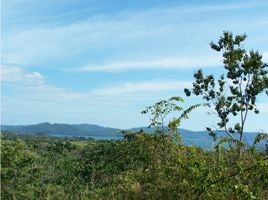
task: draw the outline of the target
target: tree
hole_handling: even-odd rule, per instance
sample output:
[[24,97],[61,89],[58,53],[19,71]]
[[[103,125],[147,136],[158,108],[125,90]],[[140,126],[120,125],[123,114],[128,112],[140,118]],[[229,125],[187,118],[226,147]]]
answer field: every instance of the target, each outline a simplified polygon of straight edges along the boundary
[[34,179],[37,173],[38,173],[35,165],[32,164],[38,159],[37,154],[32,152],[28,150],[27,145],[23,141],[18,139],[14,141],[4,140],[1,139],[1,197],[4,199],[11,199],[12,195],[15,200],[14,194],[18,194],[19,199],[29,199],[32,194],[32,191],[30,191],[29,186]]
[[[183,103],[184,101],[181,97],[175,96],[173,97],[172,97],[167,100],[161,100],[153,105],[149,106],[146,107],[142,112],[142,114],[148,114],[151,116],[150,120],[151,122],[149,126],[150,127],[156,127],[159,132],[163,135],[167,133],[178,138],[177,136],[178,130],[178,126],[179,128],[182,119],[189,119],[188,114],[194,109],[202,105],[199,104],[193,105],[186,109],[178,105],[178,101],[179,102]],[[178,117],[174,117],[171,119],[166,119],[171,113],[181,112],[180,116]]]
[[[185,95],[190,96],[192,92],[194,95],[201,96],[208,102],[208,106],[214,107],[219,118],[219,122],[217,124],[221,130],[223,128],[229,137],[228,140],[237,144],[238,156],[240,156],[242,144],[244,140],[244,129],[249,110],[250,111],[254,111],[257,115],[259,111],[256,106],[256,99],[258,95],[264,92],[268,95],[268,84],[267,69],[268,65],[262,61],[262,55],[257,51],[252,50],[248,51],[242,46],[242,44],[246,38],[246,34],[234,36],[231,32],[224,32],[217,43],[211,42],[210,47],[217,52],[222,52],[224,68],[226,69],[226,74],[222,74],[218,80],[215,79],[213,75],[204,76],[202,70],[198,70],[194,75],[195,80],[193,83],[193,89],[184,89]],[[237,122],[235,125],[230,125],[230,117],[233,116]],[[234,133],[238,133],[240,138],[236,139],[234,136]],[[206,129],[211,133],[212,133],[211,127]]]

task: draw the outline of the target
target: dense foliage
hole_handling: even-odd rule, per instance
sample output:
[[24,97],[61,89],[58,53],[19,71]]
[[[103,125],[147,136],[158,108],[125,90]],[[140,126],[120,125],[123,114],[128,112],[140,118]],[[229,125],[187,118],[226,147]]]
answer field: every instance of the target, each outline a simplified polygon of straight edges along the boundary
[[5,138],[1,140],[1,193],[2,199],[165,199],[267,199],[268,183],[268,158],[266,152],[260,152],[250,149],[237,160],[232,151],[221,148],[219,152],[208,151],[197,147],[189,147],[174,143],[169,135],[158,134],[152,135],[141,133],[126,134],[124,140],[106,141],[83,141],[48,139],[35,137],[35,142],[18,138],[13,140]]

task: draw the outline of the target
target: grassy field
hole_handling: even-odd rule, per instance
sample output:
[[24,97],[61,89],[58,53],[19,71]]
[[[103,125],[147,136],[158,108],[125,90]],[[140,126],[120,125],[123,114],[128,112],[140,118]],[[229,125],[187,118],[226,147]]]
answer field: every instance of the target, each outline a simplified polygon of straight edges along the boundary
[[96,143],[93,141],[72,141],[69,143],[71,143],[79,147],[84,147],[90,143]]

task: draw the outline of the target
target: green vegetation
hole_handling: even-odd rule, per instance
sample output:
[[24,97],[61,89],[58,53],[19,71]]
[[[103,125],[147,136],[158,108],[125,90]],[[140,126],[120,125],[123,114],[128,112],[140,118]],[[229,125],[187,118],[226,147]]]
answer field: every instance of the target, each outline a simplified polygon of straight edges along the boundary
[[[152,106],[148,106],[140,113],[145,114],[149,114],[151,123],[148,127],[156,127],[156,132],[157,132],[164,135],[168,134],[172,137],[176,138],[178,143],[181,143],[181,139],[179,135],[178,134],[178,129],[183,119],[187,119],[189,118],[188,114],[193,110],[201,106],[202,105],[198,104],[189,107],[189,108],[185,109],[177,103],[183,103],[184,101],[181,97],[175,96],[167,100],[161,100],[153,105]],[[178,112],[182,112],[181,113],[178,117],[175,117],[167,119],[170,115],[175,113],[177,116]]]
[[189,147],[174,143],[170,136],[160,134],[150,135],[142,133],[126,134],[124,140],[108,141],[82,141],[83,146],[76,142],[60,140],[45,140],[41,137],[33,143],[29,140],[18,139],[14,140],[1,139],[1,151],[2,165],[1,174],[1,195],[3,199],[161,199],[165,198],[173,199],[267,199],[268,171],[268,158],[266,152],[260,152],[250,149],[242,154],[241,158],[237,160],[232,149],[221,148],[219,152],[207,151],[197,147]]
[[[217,140],[214,131],[207,129],[215,142],[220,141],[215,146],[215,150],[211,151],[193,146],[185,146],[181,140],[178,128],[182,119],[187,119],[191,111],[201,105],[194,105],[187,109],[183,109],[178,103],[182,103],[183,99],[179,97],[173,97],[168,100],[161,100],[152,106],[146,107],[143,113],[151,116],[151,126],[157,127],[155,134],[147,134],[141,131],[133,133],[123,130],[124,138],[120,140],[100,140],[50,137],[46,135],[18,135],[8,132],[1,135],[1,199],[75,199],[79,200],[110,199],[199,199],[209,200],[234,199],[268,199],[268,151],[256,151],[256,144],[267,138],[267,134],[263,133],[257,136],[252,146],[246,145],[243,140],[243,128],[246,121],[247,112],[255,108],[256,96],[263,91],[267,90],[267,65],[262,63],[260,54],[253,51],[248,54],[239,47],[245,36],[237,36],[233,38],[232,34],[225,32],[218,45],[212,44],[213,49],[220,50],[224,49],[225,67],[229,71],[226,76],[233,81],[234,86],[229,86],[230,92],[227,97],[222,96],[222,88],[227,82],[224,78],[218,79],[219,86],[216,86],[213,76],[204,77],[201,71],[196,72],[193,93],[197,95],[202,95],[207,102],[212,102],[220,118],[219,127],[225,127],[230,138]],[[234,129],[227,128],[228,116],[237,114],[239,111],[241,115],[241,124],[235,125]],[[240,137],[238,141],[231,136],[236,131]],[[173,117],[165,124],[168,115]],[[255,93],[251,87],[257,87]],[[246,87],[241,89],[246,81]],[[188,95],[191,90],[185,90]]]

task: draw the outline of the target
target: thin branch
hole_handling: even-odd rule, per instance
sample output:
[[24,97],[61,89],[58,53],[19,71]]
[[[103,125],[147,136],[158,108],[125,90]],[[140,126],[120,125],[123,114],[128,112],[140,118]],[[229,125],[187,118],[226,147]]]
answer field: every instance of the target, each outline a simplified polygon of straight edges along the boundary
[[225,127],[225,131],[229,136],[230,137],[233,139],[235,138],[231,135],[231,133],[227,130],[226,123],[224,129]]

